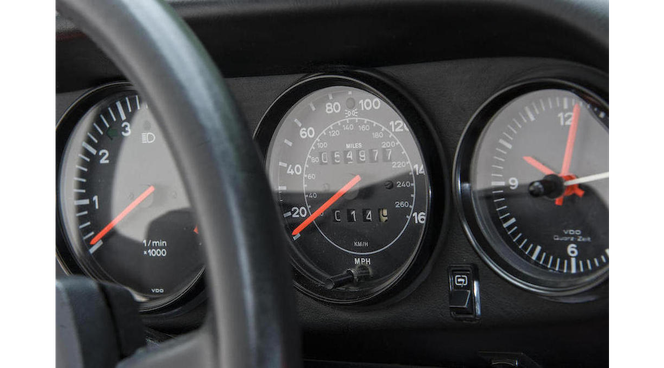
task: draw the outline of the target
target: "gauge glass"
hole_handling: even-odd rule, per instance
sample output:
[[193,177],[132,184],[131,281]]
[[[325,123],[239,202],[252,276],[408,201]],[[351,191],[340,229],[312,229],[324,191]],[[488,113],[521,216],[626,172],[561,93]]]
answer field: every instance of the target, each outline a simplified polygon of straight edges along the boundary
[[200,276],[203,270],[198,231],[191,207],[171,153],[158,124],[138,94],[127,87],[113,88],[77,122],[60,124],[75,124],[62,154],[59,175],[59,203],[61,223],[71,251],[82,269],[90,275],[101,280],[111,281],[127,287],[141,304],[142,309],[155,309],[173,301],[191,287]]
[[469,198],[480,229],[495,253],[520,270],[515,276],[545,290],[574,290],[600,280],[607,274],[609,261],[609,149],[608,110],[598,99],[582,97],[579,93],[568,89],[546,88],[525,93],[504,105],[489,120],[479,136],[470,161],[469,185],[472,189]]
[[291,240],[291,251],[296,269],[307,278],[308,292],[328,301],[345,302],[367,299],[388,287],[408,268],[420,248],[429,211],[430,187],[426,165],[418,142],[405,118],[391,103],[376,92],[352,85],[332,85],[312,91],[296,101],[280,119],[267,149],[267,168],[286,232]]

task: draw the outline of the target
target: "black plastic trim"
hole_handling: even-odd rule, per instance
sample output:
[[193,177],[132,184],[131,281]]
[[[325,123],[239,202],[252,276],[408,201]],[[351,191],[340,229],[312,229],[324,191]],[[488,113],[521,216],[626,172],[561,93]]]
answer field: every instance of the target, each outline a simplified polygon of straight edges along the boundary
[[[185,1],[172,3],[176,10],[194,30],[221,70],[229,77],[306,73],[314,73],[329,65],[353,65],[357,67],[372,67],[469,58],[508,57],[541,57],[563,59],[588,65],[608,72],[609,16],[608,1],[526,0],[279,0],[268,2],[257,0]],[[106,56],[70,23],[58,16],[56,50],[56,84],[58,92],[87,88],[120,77],[120,72]]]

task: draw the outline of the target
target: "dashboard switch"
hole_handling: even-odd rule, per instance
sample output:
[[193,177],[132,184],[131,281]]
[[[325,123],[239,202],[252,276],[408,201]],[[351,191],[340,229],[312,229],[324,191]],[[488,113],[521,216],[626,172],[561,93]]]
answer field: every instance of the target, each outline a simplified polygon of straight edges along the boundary
[[468,315],[473,314],[473,305],[470,291],[466,290],[452,290],[450,293],[449,303],[451,311],[457,314]]
[[477,270],[474,265],[454,265],[449,267],[449,306],[451,315],[454,319],[466,321],[474,321],[479,320],[481,314],[479,292],[479,279]]

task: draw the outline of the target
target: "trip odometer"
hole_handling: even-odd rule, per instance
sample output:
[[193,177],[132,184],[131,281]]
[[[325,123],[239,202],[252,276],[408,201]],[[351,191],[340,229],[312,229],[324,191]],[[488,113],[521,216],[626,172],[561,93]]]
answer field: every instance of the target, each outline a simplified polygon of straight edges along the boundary
[[338,76],[316,76],[299,83],[281,96],[266,115],[257,136],[266,153],[268,173],[292,247],[292,259],[297,272],[296,284],[309,294],[330,302],[345,303],[367,300],[390,288],[406,274],[421,255],[430,255],[430,249],[422,250],[427,231],[427,223],[431,221],[431,182],[421,146],[412,129],[416,123],[420,129],[429,129],[412,107],[405,106],[401,109],[381,92],[355,79]]
[[464,134],[456,159],[457,190],[467,231],[478,251],[492,267],[509,280],[527,289],[550,295],[565,295],[583,291],[606,279],[609,265],[609,164],[608,160],[609,122],[608,106],[599,98],[579,87],[565,82],[548,80],[523,84],[506,90],[488,102],[474,118]]

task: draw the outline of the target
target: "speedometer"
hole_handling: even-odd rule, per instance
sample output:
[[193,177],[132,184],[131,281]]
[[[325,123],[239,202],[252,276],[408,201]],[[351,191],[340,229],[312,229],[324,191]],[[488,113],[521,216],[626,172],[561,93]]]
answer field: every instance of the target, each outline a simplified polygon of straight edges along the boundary
[[[403,277],[419,256],[428,254],[429,250],[422,251],[427,235],[432,236],[428,223],[441,219],[437,214],[432,216],[432,181],[430,173],[431,163],[426,160],[423,148],[433,149],[426,139],[422,142],[415,134],[428,128],[419,114],[402,98],[396,103],[383,93],[394,90],[385,85],[380,91],[354,78],[338,76],[316,76],[299,83],[279,98],[263,120],[257,139],[263,143],[269,177],[283,219],[284,229],[290,238],[293,262],[298,273],[297,283],[305,292],[327,301],[345,303],[367,300],[388,289]],[[428,155],[437,163],[437,151],[431,150]]]

